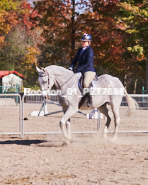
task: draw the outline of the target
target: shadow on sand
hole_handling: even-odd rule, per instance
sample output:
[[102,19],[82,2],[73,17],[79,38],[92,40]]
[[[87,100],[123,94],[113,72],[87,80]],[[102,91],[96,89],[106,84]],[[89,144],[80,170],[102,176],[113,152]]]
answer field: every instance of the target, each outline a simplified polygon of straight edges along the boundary
[[14,144],[19,145],[26,145],[30,146],[32,144],[38,144],[46,142],[46,140],[9,140],[5,141],[0,141],[0,145],[10,145]]
[[14,145],[12,144],[20,145],[24,145],[29,146],[33,144],[33,145],[37,145],[39,147],[61,147],[67,144],[63,144],[63,142],[61,141],[51,141],[47,140],[49,141],[45,140],[8,140],[6,141],[0,141],[0,145]]

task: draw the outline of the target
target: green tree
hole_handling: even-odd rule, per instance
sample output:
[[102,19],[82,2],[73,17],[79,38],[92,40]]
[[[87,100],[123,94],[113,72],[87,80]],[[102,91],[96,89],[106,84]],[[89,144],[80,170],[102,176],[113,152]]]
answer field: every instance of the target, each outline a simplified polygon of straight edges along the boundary
[[[145,0],[131,0],[129,1],[120,1],[122,2],[118,5],[119,9],[119,16],[117,17],[118,21],[122,22],[126,27],[125,32],[130,35],[128,38],[127,43],[128,41],[128,48],[127,48],[131,55],[135,56],[135,57],[137,60],[136,61],[139,67],[139,73],[140,71],[142,77],[145,78],[146,76],[146,86],[148,91],[148,2]],[[145,69],[146,67],[146,71]]]

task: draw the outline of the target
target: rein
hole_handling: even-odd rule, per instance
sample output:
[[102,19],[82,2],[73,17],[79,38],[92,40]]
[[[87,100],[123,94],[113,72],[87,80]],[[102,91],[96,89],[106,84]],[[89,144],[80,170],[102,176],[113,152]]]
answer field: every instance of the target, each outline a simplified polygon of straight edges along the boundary
[[[75,72],[65,83],[60,86],[61,87],[65,85],[75,74]],[[46,77],[48,74],[48,90],[49,88],[49,73],[47,73]],[[44,77],[41,75],[39,75],[39,77]],[[53,78],[52,80],[54,81]],[[51,78],[52,78],[52,77],[51,76]],[[46,90],[46,89],[45,88],[45,90]]]
[[61,87],[67,83],[75,74],[75,73],[70,77],[71,78],[67,80],[64,84],[59,87]]

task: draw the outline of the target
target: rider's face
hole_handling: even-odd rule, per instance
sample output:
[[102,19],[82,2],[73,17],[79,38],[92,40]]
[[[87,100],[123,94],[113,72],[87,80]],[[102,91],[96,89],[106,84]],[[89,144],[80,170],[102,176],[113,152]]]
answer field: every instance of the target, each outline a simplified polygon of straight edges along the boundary
[[81,41],[81,43],[82,47],[86,47],[89,46],[89,41]]

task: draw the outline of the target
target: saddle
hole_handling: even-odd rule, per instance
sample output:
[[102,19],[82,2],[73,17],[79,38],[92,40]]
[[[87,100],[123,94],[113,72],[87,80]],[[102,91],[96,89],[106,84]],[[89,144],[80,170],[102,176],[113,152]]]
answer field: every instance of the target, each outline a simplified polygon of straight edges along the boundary
[[[79,77],[78,85],[81,92],[83,92],[84,84],[84,74],[81,74],[80,79]],[[98,81],[98,77],[97,74],[89,85],[88,88],[94,87],[94,82],[97,82]]]

